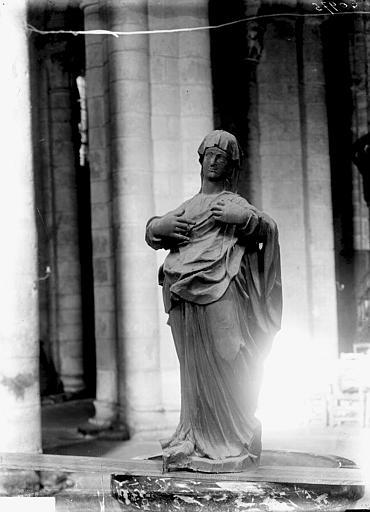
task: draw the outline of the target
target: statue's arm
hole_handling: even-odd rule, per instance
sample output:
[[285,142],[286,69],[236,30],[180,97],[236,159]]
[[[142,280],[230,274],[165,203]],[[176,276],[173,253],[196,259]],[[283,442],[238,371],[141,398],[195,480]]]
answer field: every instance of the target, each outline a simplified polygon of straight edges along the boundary
[[189,241],[189,230],[194,223],[193,221],[187,220],[184,214],[185,212],[183,204],[180,207],[161,216],[152,217],[148,222],[146,226],[146,234],[145,239],[149,246],[156,250],[161,248],[166,249],[170,249],[176,247],[181,243],[185,243]]
[[264,243],[266,238],[266,233],[277,230],[277,226],[274,220],[265,213],[256,209],[256,208],[245,201],[244,205],[247,219],[245,223],[242,225],[237,226],[236,233],[240,242],[249,242],[253,241],[257,243]]
[[146,227],[145,240],[147,244],[155,250],[162,249],[166,248],[166,240],[157,233],[155,220],[161,217],[155,216],[148,220]]

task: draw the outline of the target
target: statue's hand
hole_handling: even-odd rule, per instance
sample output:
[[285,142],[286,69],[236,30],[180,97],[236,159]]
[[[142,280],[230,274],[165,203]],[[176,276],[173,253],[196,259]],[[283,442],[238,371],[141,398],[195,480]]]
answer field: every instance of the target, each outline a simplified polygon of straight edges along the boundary
[[218,221],[224,223],[241,225],[246,223],[252,212],[249,211],[246,207],[239,204],[235,202],[229,201],[226,203],[224,199],[219,199],[211,208],[211,212],[214,218]]
[[188,220],[184,217],[185,209],[178,209],[168,213],[161,217],[155,218],[152,222],[152,229],[154,234],[162,238],[170,238],[176,240],[180,243],[189,241],[189,237],[188,235],[190,228],[196,223]]

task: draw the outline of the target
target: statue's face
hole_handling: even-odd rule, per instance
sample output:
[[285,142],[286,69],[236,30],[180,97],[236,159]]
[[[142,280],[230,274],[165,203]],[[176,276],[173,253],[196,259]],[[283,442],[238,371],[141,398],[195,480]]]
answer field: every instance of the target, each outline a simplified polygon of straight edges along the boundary
[[229,176],[230,172],[229,160],[226,152],[216,147],[212,147],[205,150],[202,166],[202,171],[203,177],[209,181],[223,181]]

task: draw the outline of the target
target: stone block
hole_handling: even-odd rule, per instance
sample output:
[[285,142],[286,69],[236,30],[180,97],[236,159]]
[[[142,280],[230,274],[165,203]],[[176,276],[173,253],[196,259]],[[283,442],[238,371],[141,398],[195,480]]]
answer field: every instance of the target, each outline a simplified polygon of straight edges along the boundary
[[[279,87],[277,87],[270,81],[258,83],[258,93],[259,101],[263,104],[269,104],[275,102],[281,103],[288,98],[298,98],[298,87],[297,83],[293,82],[293,83],[283,81],[282,83],[279,83]],[[312,96],[314,99],[314,93],[313,89],[317,85],[310,87],[310,93],[312,90]]]
[[184,57],[179,60],[180,80],[180,84],[204,84],[209,85],[211,82],[211,68],[209,59],[189,57]]
[[72,330],[69,325],[67,330],[64,325],[62,326],[59,335],[60,348],[61,358],[77,359],[81,359],[82,357],[83,348],[81,334],[82,336],[82,331],[81,327],[78,329]]
[[[184,32],[179,34],[179,54],[180,58],[185,57],[199,57],[205,59],[205,60],[210,59],[210,54],[209,35],[208,31],[199,31],[197,32]],[[194,25],[197,26],[201,21],[200,19],[196,19]],[[206,20],[205,24],[208,25],[208,19],[206,16]]]
[[58,294],[57,298],[59,310],[66,310],[75,309],[80,311],[81,305],[81,298],[80,294]]
[[[278,91],[281,84],[290,85],[294,92],[294,96],[298,96],[298,82],[296,56],[296,49],[295,47],[291,49],[291,53],[284,53],[279,57],[280,52],[275,50],[275,54],[273,58],[271,54],[268,56],[264,51],[261,55],[265,55],[266,63],[261,62],[258,67],[258,84],[267,84],[268,89]],[[280,92],[287,94],[289,89],[286,87]],[[284,58],[285,65],[281,66],[281,58]],[[283,97],[283,99],[289,100],[288,96]]]
[[202,139],[197,138],[195,139],[183,139],[182,144],[182,160],[184,176],[188,178],[191,176],[198,179],[201,170],[199,160],[199,156],[197,152],[200,143]]
[[[168,314],[164,312],[163,300],[162,297],[158,297],[159,310],[160,336],[160,365],[162,370],[171,371],[175,370],[178,371],[179,365],[174,343],[169,326],[167,324]],[[162,290],[160,286],[160,291],[160,295],[162,295]]]
[[81,283],[79,278],[75,276],[65,275],[61,275],[59,272],[58,292],[62,294],[77,294],[81,292]]
[[104,96],[96,96],[88,99],[88,108],[89,118],[88,116],[89,124],[89,129],[98,127],[102,127],[106,124],[105,111],[105,102],[106,100]]
[[[79,260],[71,261],[65,261],[61,259],[57,262],[57,272],[62,275],[79,276],[81,271],[80,262]],[[55,267],[52,266],[51,269],[52,274],[56,271]]]
[[152,129],[152,136],[154,144],[159,140],[165,140],[163,141],[171,140],[171,141],[179,139],[180,129],[180,124],[181,122],[180,117],[178,113],[174,115],[164,115],[160,114],[152,115],[151,121]]
[[92,127],[89,131],[89,152],[94,151],[98,149],[103,149],[109,146],[108,140],[107,131],[105,127],[95,127],[97,128]]
[[[128,415],[129,421],[135,423],[135,412],[152,412],[157,410],[161,406],[160,387],[159,373],[158,370],[150,370],[142,371],[140,368],[140,359],[136,365],[139,370],[135,371],[134,367],[130,369],[129,376],[127,380],[127,401],[130,413]],[[151,423],[151,427],[156,424]]]
[[118,80],[114,82],[114,91],[111,98],[112,113],[150,113],[150,96],[149,83],[145,80]]
[[206,114],[184,115],[184,113],[181,117],[181,130],[182,134],[181,141],[190,141],[191,145],[186,147],[194,155],[194,149],[196,153],[198,148],[198,147],[205,136],[208,133],[213,129],[212,118],[211,112],[207,112]]
[[102,66],[104,58],[103,46],[100,40],[96,42],[91,42],[89,35],[86,39],[85,47],[86,49],[86,53],[87,73],[90,68]]
[[154,177],[154,182],[153,187],[156,207],[155,212],[167,213],[165,209],[170,205],[169,209],[172,209],[176,207],[183,201],[182,192],[182,186],[183,176],[181,172],[178,171],[179,167],[175,165],[177,163],[172,161],[172,168],[167,172],[158,172]]
[[58,259],[69,262],[72,261],[79,261],[79,249],[77,244],[63,244],[65,245],[60,245],[58,248]]
[[64,108],[56,107],[51,110],[49,114],[51,120],[53,124],[58,125],[58,129],[54,132],[54,138],[58,137],[58,139],[65,138],[62,136],[67,136],[70,141],[72,139],[70,121],[71,123],[70,104],[68,109]]
[[304,95],[305,103],[310,111],[310,105],[318,103],[321,104],[323,109],[326,110],[325,101],[326,89],[325,84],[321,83],[306,83],[304,89]]
[[78,308],[74,309],[62,310],[58,311],[58,318],[61,325],[80,325],[82,320],[82,315],[81,308]]
[[150,117],[147,112],[115,112],[110,117],[111,124],[114,128],[113,138],[140,138],[144,141],[149,141],[151,136],[150,127],[151,129],[150,121]]
[[152,107],[152,111],[154,115],[178,115],[180,108],[180,103],[179,88],[177,85],[161,84],[153,84],[151,88]]
[[284,141],[299,140],[300,134],[300,121],[298,105],[291,102],[288,104],[282,104],[274,103],[268,106],[268,108],[261,108],[259,114],[261,139],[264,141]]
[[97,229],[93,230],[92,234],[93,244],[93,252],[94,256],[112,256],[113,252],[113,248],[112,231],[111,229],[104,228],[102,229]]
[[[179,39],[178,34],[151,34],[149,37],[150,44],[150,48],[151,56],[162,56],[169,57],[178,58],[179,46]],[[167,21],[166,23],[166,29],[167,27]]]
[[95,285],[94,288],[95,308],[96,314],[103,311],[110,312],[108,311],[114,312],[116,308],[115,295],[115,290],[113,286],[109,285],[99,286]]
[[152,84],[156,84],[179,85],[179,63],[178,58],[169,56],[157,55],[153,53],[150,59],[150,78]]
[[181,398],[180,393],[180,373],[178,369],[174,370],[165,370],[161,369],[162,390],[163,402],[163,406],[166,410],[171,411],[179,411],[180,407]]
[[[136,178],[140,179],[140,175],[151,176],[150,171],[152,167],[151,154],[151,146],[140,138],[115,138],[113,142],[121,147],[112,155],[112,163],[114,183],[113,191],[114,195],[120,195],[125,193],[126,189],[125,185],[134,186],[133,182]],[[150,180],[143,183],[146,186],[142,193],[147,194],[150,188]]]
[[98,67],[88,68],[86,71],[86,92],[89,99],[93,97],[99,97],[103,96],[104,90],[104,75],[102,67]]
[[[113,37],[109,38],[108,43],[108,54],[110,59],[111,54],[115,52],[127,52],[132,50],[137,51],[148,52],[148,35],[131,35],[128,37],[123,36],[117,38]],[[112,25],[109,30],[127,31],[144,30],[148,27],[137,29],[134,24],[130,25],[127,23],[124,28],[118,24]]]
[[61,246],[78,247],[78,232],[77,225],[73,226],[66,224],[68,225],[63,225],[58,228],[57,235],[58,243]]
[[93,263],[94,273],[94,281],[98,284],[112,284],[114,277],[114,262],[113,258],[110,258],[94,257]]
[[212,90],[210,85],[194,85],[190,84],[188,85],[184,85],[180,87],[181,102],[181,111],[183,115],[211,115],[213,106],[212,105]]
[[320,179],[309,179],[307,194],[309,199],[310,204],[310,208],[324,208],[327,212],[328,216],[331,217],[332,216],[331,209],[331,185],[329,177]]
[[301,153],[301,146],[300,141],[297,137],[290,142],[275,140],[277,141],[269,141],[261,140],[260,147],[260,156],[274,156],[278,155],[285,156],[288,160],[291,156],[298,157]]
[[181,155],[181,148],[179,140],[173,139],[172,140],[166,139],[168,140],[162,139],[164,140],[156,140],[153,146],[153,160],[154,168],[156,173],[168,173],[170,174],[174,172],[176,173],[176,169],[178,169]]
[[329,155],[323,155],[313,154],[309,151],[307,162],[307,172],[309,179],[322,180],[325,184],[331,180],[330,172],[330,166]]
[[101,180],[105,180],[110,178],[110,169],[108,161],[109,156],[106,149],[90,149],[89,152],[89,162],[91,182]]
[[302,162],[300,156],[291,156],[287,158],[286,156],[281,154],[282,155],[261,155],[260,160],[261,170],[262,188],[267,185],[268,188],[270,182],[280,183],[280,180],[291,180],[297,183],[302,181]]
[[52,86],[50,92],[50,101],[51,113],[55,109],[59,109],[64,110],[65,114],[69,112],[70,104],[70,93],[68,87],[64,87],[61,85],[59,89]]
[[[79,386],[83,385],[83,361],[82,357],[69,356],[67,352],[61,359],[61,369],[60,374],[64,385],[65,391],[77,391],[77,389],[72,389],[76,386],[80,387],[79,390],[83,389]],[[63,346],[61,346],[61,353],[63,349]]]
[[110,204],[93,204],[91,212],[92,220],[92,229],[99,228],[109,228],[111,225],[111,211]]
[[[130,374],[137,371],[144,372],[148,370],[155,370],[159,368],[159,356],[157,339],[152,337],[138,337],[133,334],[131,339],[126,336],[123,339],[119,333],[119,340],[125,344],[125,363],[126,371]],[[145,322],[145,319],[141,320]]]
[[[56,188],[63,187],[70,187],[71,182],[75,183],[75,171],[74,166],[69,160],[66,165],[61,165],[59,164],[53,176],[54,184]],[[48,199],[50,199],[52,191],[50,183],[45,183],[46,187],[44,190],[49,194]]]
[[[102,312],[97,312],[95,322],[95,332],[96,338],[100,339],[99,346],[99,350],[101,354],[99,356],[99,361],[103,364],[108,358],[108,361],[113,361],[116,355],[116,349],[113,342],[108,342],[107,344],[105,340],[114,340],[116,336],[116,320],[114,312],[100,311]],[[110,355],[107,359],[106,355]],[[106,343],[108,346],[105,348]]]
[[111,196],[111,185],[110,181],[106,180],[102,180],[98,181],[91,181],[91,201],[93,205],[109,203]]
[[[41,453],[40,416],[40,403],[39,399],[28,404],[18,403],[15,401],[12,403],[2,400],[3,407],[6,407],[6,414],[2,414],[0,423],[3,433],[0,439],[0,448],[1,452],[9,452],[9,451],[29,453]],[[28,428],[17,428],[25,424]]]
[[148,54],[142,50],[136,49],[126,51],[112,52],[110,55],[110,73],[109,78],[111,83],[122,80],[137,80],[147,82],[149,79],[149,71],[148,67],[149,65]]

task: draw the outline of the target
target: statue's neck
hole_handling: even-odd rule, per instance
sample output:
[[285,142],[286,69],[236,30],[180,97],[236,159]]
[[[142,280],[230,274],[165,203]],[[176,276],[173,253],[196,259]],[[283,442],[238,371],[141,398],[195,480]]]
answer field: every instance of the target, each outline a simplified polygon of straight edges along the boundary
[[212,195],[210,194],[217,194],[222,192],[223,191],[227,190],[225,181],[210,181],[203,179],[201,187],[201,193]]

